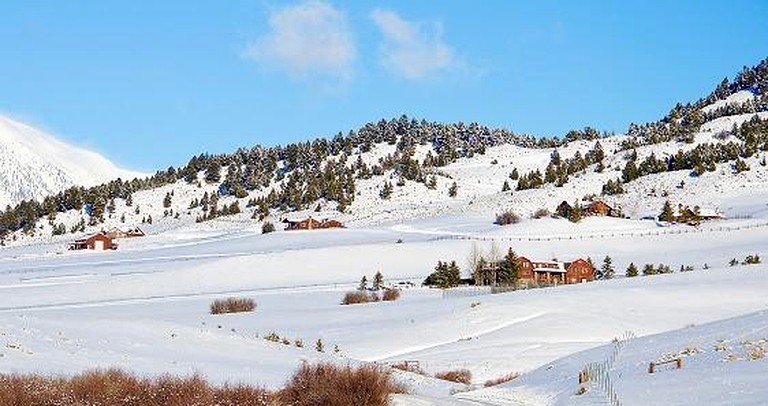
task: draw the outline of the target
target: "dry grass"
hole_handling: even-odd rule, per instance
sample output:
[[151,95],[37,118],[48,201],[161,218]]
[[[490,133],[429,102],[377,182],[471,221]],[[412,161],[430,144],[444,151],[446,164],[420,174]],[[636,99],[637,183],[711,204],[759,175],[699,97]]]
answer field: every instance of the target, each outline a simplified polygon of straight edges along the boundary
[[272,394],[263,389],[242,385],[213,386],[200,376],[182,377],[163,376],[155,378],[142,378],[117,369],[89,371],[70,378],[56,377],[46,377],[38,375],[0,375],[0,404],[18,406],[114,406],[184,406],[188,405],[205,406],[257,406],[273,405]]
[[314,365],[302,364],[283,390],[279,393],[278,398],[281,404],[296,406],[318,406],[322,405],[345,406],[385,406],[389,404],[389,395],[396,393],[405,393],[406,389],[403,385],[395,381],[389,370],[373,365],[366,365],[355,367],[323,363]]
[[492,379],[488,380],[484,383],[484,387],[491,387],[506,383],[518,378],[518,377],[522,375],[518,372],[514,372]]
[[213,314],[237,313],[244,312],[250,312],[255,310],[256,304],[254,300],[249,298],[243,298],[231,297],[224,299],[216,299],[210,306],[210,313]]
[[440,372],[435,374],[435,378],[448,381],[459,383],[467,384],[471,384],[472,376],[471,370],[463,369],[459,369],[457,370]]
[[394,301],[398,300],[401,294],[400,290],[395,288],[388,288],[384,290],[382,298],[383,301]]

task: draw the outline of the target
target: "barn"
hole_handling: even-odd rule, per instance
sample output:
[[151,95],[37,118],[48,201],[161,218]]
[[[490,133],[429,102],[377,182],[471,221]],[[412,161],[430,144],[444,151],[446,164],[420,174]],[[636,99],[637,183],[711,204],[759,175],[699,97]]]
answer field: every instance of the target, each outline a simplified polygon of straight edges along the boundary
[[109,250],[115,250],[118,248],[118,244],[113,241],[110,237],[103,233],[99,233],[86,238],[76,240],[70,244],[69,249],[72,250],[83,250],[87,249],[100,251]]

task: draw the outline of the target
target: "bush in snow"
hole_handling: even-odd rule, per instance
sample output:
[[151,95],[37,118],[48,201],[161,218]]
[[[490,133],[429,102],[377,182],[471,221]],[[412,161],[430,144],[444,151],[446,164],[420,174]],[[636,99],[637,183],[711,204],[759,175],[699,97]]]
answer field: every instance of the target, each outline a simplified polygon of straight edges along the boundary
[[393,288],[389,288],[385,289],[382,296],[382,300],[385,301],[395,301],[399,298],[401,293],[399,289]]
[[471,384],[472,376],[471,370],[463,369],[459,369],[457,370],[440,372],[435,374],[435,378],[448,381],[459,383],[467,384]]
[[750,255],[745,258],[744,263],[745,264],[757,264],[761,263],[761,258],[756,254],[752,255]]
[[262,234],[266,234],[271,233],[276,231],[275,226],[270,222],[264,222],[262,226]]
[[549,217],[551,213],[548,209],[544,208],[538,208],[531,216],[531,218],[536,219],[540,219],[545,217]]
[[347,305],[367,303],[371,301],[371,295],[366,291],[356,290],[358,291],[353,291],[345,293],[341,303],[343,305]]
[[496,215],[495,224],[504,226],[502,225],[516,224],[521,221],[521,217],[511,210],[507,210],[503,212]]
[[256,304],[254,300],[249,298],[238,298],[232,297],[225,299],[216,299],[210,306],[210,314],[216,314],[235,313],[244,312],[251,312],[256,308]]
[[281,404],[300,406],[331,405],[338,406],[357,406],[361,405],[376,406],[388,406],[390,395],[397,393],[407,393],[407,388],[396,381],[389,370],[370,364],[357,367],[348,366],[341,366],[329,363],[310,365],[305,363],[301,366],[277,396]]

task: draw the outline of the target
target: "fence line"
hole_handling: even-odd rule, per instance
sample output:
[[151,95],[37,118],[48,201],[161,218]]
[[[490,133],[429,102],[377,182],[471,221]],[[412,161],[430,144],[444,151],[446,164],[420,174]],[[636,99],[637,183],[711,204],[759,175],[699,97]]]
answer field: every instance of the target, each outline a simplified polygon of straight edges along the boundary
[[630,331],[626,331],[614,340],[614,344],[611,352],[606,359],[601,362],[588,364],[585,368],[590,377],[589,382],[599,389],[607,402],[612,406],[621,406],[621,401],[615,389],[610,373],[616,360],[629,341],[635,338],[635,334]]
[[652,237],[666,235],[677,235],[710,232],[727,232],[761,228],[768,227],[768,222],[735,226],[725,226],[702,228],[698,228],[666,230],[659,230],[644,232],[619,232],[570,236],[546,236],[536,237],[514,236],[488,236],[466,235],[447,235],[434,237],[432,241],[455,240],[496,241],[546,242],[551,241],[585,240],[609,238],[638,237]]

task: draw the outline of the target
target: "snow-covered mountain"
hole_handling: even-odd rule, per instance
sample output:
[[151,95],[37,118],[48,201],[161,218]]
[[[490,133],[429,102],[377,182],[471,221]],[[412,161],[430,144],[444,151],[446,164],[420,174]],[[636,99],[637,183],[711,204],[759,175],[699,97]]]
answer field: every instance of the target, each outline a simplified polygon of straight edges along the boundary
[[119,178],[130,179],[143,176],[143,174],[122,169],[97,153],[69,145],[51,136],[28,125],[0,115],[0,207],[30,199],[40,199],[72,186],[91,186]]

